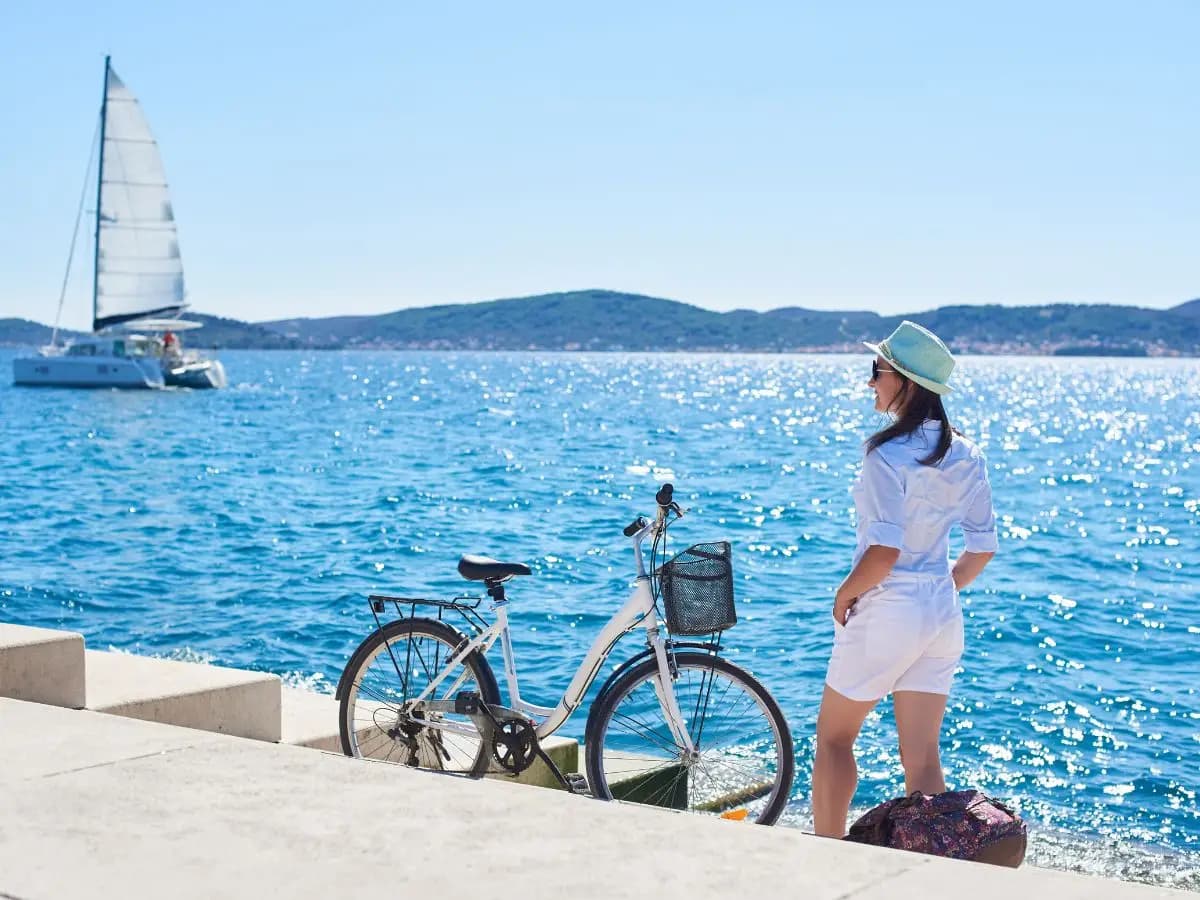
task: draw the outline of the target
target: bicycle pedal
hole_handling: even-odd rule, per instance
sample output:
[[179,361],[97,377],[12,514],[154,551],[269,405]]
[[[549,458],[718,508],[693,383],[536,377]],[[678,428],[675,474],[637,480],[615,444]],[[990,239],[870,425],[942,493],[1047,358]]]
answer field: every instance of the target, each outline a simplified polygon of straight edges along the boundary
[[564,777],[572,794],[584,796],[591,796],[590,788],[586,778],[582,773],[566,773]]

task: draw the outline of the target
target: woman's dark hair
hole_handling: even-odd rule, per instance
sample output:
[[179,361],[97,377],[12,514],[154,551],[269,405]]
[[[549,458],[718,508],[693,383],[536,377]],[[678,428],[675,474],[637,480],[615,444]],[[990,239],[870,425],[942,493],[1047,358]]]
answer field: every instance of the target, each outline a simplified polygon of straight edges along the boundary
[[918,460],[922,465],[937,465],[947,455],[952,443],[952,434],[962,434],[951,426],[940,395],[916,383],[897,371],[896,375],[901,379],[902,385],[892,402],[892,407],[901,410],[897,420],[868,439],[867,446],[869,452],[894,439],[907,436],[919,429],[926,420],[938,421],[941,426],[938,444],[925,458]]

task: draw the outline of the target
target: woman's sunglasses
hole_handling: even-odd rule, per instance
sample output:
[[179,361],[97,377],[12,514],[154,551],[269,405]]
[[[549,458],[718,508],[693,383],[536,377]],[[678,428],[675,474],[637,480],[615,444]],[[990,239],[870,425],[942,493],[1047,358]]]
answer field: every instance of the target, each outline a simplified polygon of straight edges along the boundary
[[876,360],[872,360],[872,373],[871,380],[877,380],[881,374],[890,373],[897,373],[897,370],[893,368],[880,368],[877,358]]

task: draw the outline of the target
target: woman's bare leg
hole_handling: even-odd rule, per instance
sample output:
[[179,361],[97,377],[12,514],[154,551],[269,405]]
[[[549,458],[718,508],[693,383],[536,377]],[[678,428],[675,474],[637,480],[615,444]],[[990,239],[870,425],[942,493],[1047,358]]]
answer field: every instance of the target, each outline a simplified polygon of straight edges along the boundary
[[812,800],[815,833],[822,836],[841,838],[846,834],[846,819],[857,782],[857,770],[853,748],[863,722],[877,701],[856,701],[843,696],[826,684],[817,723],[817,744],[814,758],[812,782]]
[[910,691],[896,691],[893,697],[902,761],[905,772],[906,794],[919,790],[926,794],[943,793],[946,789],[939,751],[939,737],[947,700],[947,695]]

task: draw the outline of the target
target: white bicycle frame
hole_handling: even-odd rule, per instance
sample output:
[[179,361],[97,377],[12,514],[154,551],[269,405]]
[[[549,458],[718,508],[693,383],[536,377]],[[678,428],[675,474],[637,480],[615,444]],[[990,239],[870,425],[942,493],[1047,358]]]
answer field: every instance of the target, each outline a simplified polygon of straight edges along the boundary
[[[631,596],[602,629],[575,673],[563,696],[555,707],[543,707],[526,702],[521,698],[507,615],[507,598],[493,603],[494,622],[472,639],[452,657],[445,667],[411,703],[415,706],[435,698],[449,674],[475,650],[485,655],[500,638],[511,708],[540,721],[535,730],[539,739],[544,739],[557,731],[580,705],[587,690],[620,637],[642,625],[658,667],[654,688],[666,721],[678,746],[690,755],[695,748],[678,705],[665,642],[656,613],[650,578],[645,569],[641,544],[646,537],[657,534],[666,525],[665,514],[660,510],[659,516],[632,536],[638,578]],[[467,724],[443,720],[434,727],[473,736],[477,733]],[[465,665],[461,674],[440,694],[451,698],[470,674]]]

